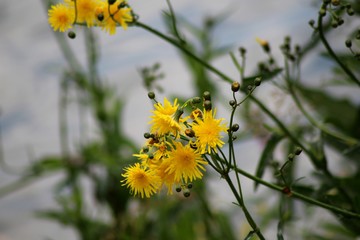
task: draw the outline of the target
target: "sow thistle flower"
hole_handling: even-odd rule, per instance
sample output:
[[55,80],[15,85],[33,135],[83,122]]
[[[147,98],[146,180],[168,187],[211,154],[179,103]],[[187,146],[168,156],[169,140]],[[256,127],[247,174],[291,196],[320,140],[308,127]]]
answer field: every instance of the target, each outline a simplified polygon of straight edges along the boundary
[[202,117],[196,116],[193,124],[192,125],[192,129],[195,133],[196,139],[197,139],[196,143],[202,154],[207,153],[211,153],[211,149],[217,152],[217,147],[222,147],[225,143],[220,139],[222,138],[221,133],[227,131],[226,125],[221,123],[224,119],[214,119],[216,111],[212,112],[212,110],[208,110],[210,111],[205,111]]
[[74,9],[70,6],[65,4],[59,4],[51,6],[51,9],[49,9],[48,14],[49,18],[48,19],[50,26],[56,31],[64,32],[71,28],[74,21],[75,17]]
[[[151,111],[150,132],[143,135],[147,140],[144,147],[141,149],[139,154],[133,154],[139,160],[134,166],[125,168],[124,180],[122,180],[134,195],[139,195],[142,197],[149,197],[156,192],[160,192],[163,185],[167,188],[167,194],[172,194],[175,187],[177,191],[185,190],[182,192],[187,198],[190,194],[189,186],[192,186],[192,182],[203,178],[207,162],[204,155],[209,154],[216,154],[218,148],[224,145],[221,134],[227,131],[226,125],[222,123],[223,119],[216,119],[215,116],[216,111],[206,110],[202,111],[194,105],[200,104],[200,101],[187,100],[181,107],[176,98],[172,104],[168,99],[164,98],[163,104],[156,102],[154,105],[154,110]],[[192,108],[188,116],[182,116],[187,107]]]
[[50,26],[56,31],[64,32],[71,28],[75,24],[85,24],[89,27],[98,26],[111,35],[116,33],[116,27],[119,26],[126,30],[128,26],[127,24],[134,21],[132,10],[125,0],[121,0],[111,1],[114,3],[109,4],[107,0],[64,0],[64,2],[52,6],[48,11],[49,18],[48,19]]

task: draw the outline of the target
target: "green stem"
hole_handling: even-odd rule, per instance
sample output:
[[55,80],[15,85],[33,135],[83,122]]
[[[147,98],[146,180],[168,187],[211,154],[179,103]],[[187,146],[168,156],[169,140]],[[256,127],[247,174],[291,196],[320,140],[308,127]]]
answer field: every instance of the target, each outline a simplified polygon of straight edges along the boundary
[[251,215],[247,209],[245,205],[243,200],[238,193],[228,174],[226,174],[223,176],[226,181],[230,187],[239,205],[242,209],[248,222],[254,231],[258,236],[260,239],[265,240],[265,238],[262,234],[256,223],[253,219]]
[[[291,197],[298,199],[303,201],[332,211],[341,214],[345,216],[356,218],[356,219],[360,219],[360,214],[359,214],[342,209],[319,201],[301,194],[294,191],[291,191]],[[234,168],[236,167],[232,166],[234,170],[235,171],[248,178],[256,182],[274,190],[281,192],[283,192],[283,187],[273,184],[255,176],[239,168]]]
[[138,21],[134,25],[142,28],[154,34],[170,43],[178,48],[186,54],[194,59],[200,63],[211,71],[216,74],[224,80],[230,83],[235,82],[231,78],[227,76],[223,73],[212,66],[191,52],[191,51],[184,47],[184,45],[173,39],[167,36],[155,29],[145,24]]
[[350,78],[353,82],[360,86],[360,82],[352,72],[337,56],[334,52],[329,44],[326,39],[324,33],[323,28],[323,24],[322,19],[323,21],[323,17],[320,13],[319,15],[318,20],[318,30],[320,38],[326,49],[330,55],[338,64],[343,70]]

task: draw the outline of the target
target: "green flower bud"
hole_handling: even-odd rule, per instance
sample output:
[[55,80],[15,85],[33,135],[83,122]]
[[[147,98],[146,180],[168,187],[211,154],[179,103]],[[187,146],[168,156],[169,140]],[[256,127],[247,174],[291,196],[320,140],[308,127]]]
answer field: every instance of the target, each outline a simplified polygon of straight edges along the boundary
[[75,32],[71,31],[68,32],[68,37],[71,39],[75,39],[76,37],[76,36]]
[[195,97],[192,99],[192,103],[195,104],[199,104],[201,102],[201,98],[199,97]]
[[115,0],[108,0],[108,4],[111,5],[115,3],[117,1]]
[[97,15],[97,18],[99,21],[103,21],[104,20],[104,16],[103,13],[101,13]]
[[179,186],[178,187],[177,186],[175,190],[177,191],[175,192],[181,192],[182,188]]
[[145,139],[149,139],[151,136],[152,135],[148,132],[146,132],[145,134],[144,132],[144,137]]
[[190,190],[188,189],[184,189],[183,193],[184,197],[189,197],[190,195]]
[[348,38],[345,42],[345,44],[347,48],[351,48],[352,46],[352,41],[349,39]]
[[315,23],[316,22],[312,19],[308,22],[311,27],[313,27]]
[[204,106],[205,110],[210,111],[212,108],[212,104],[210,100],[205,100],[204,102]]
[[291,161],[294,159],[295,155],[292,153],[291,152],[288,156],[288,160]]
[[155,99],[155,93],[153,92],[149,92],[148,95],[149,98],[151,99]]
[[236,103],[236,101],[234,100],[230,100],[229,103],[230,106],[234,106]]
[[206,91],[203,93],[203,98],[206,100],[211,100],[211,96],[210,92]]
[[231,127],[231,131],[236,132],[237,130],[238,132],[239,126],[238,124],[233,124]]
[[256,86],[260,86],[261,82],[261,78],[256,78],[254,81],[254,85]]
[[302,151],[303,150],[299,147],[298,146],[295,150],[295,155],[300,155]]
[[190,189],[194,186],[193,185],[192,183],[188,183],[187,188]]

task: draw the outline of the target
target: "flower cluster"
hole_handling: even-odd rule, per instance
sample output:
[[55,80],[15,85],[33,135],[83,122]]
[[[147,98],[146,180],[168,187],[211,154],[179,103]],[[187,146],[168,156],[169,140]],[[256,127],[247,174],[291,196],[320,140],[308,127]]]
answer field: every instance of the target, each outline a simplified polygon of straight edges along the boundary
[[53,5],[51,7],[48,11],[48,21],[51,27],[56,31],[64,32],[72,28],[74,24],[83,24],[88,26],[86,27],[98,26],[100,27],[111,35],[116,33],[116,26],[120,25],[126,30],[129,23],[133,22],[134,18],[134,14],[126,1],[122,0],[64,0],[64,2]]
[[[177,192],[184,190],[184,196],[190,196],[189,190],[194,180],[202,178],[207,162],[203,155],[216,153],[218,148],[223,146],[222,136],[227,130],[227,126],[222,123],[223,119],[215,119],[215,111],[206,107],[202,110],[197,107],[201,102],[201,98],[194,98],[189,100],[180,106],[175,98],[173,104],[165,98],[163,104],[156,102],[152,114],[149,124],[151,125],[150,132],[143,134],[147,140],[139,154],[134,154],[138,159],[140,163],[136,163],[132,166],[125,168],[124,178],[123,185],[127,186],[134,195],[138,194],[142,197],[149,197],[155,193],[159,192],[162,186],[166,186],[168,194],[172,194],[174,186]],[[187,116],[183,116],[188,107],[192,109]]]

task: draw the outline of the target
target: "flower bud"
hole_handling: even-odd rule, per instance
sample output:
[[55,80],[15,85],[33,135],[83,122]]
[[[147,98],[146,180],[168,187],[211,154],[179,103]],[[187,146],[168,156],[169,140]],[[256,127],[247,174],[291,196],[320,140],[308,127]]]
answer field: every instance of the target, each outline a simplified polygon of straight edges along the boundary
[[238,124],[233,124],[231,127],[231,131],[236,132],[237,130],[238,132],[239,126]]
[[316,22],[312,19],[308,22],[311,27],[313,27],[315,23]]
[[108,0],[108,4],[111,5],[115,3],[117,1],[115,0]]
[[68,37],[71,39],[75,39],[76,37],[76,36],[75,32],[71,31],[68,32]]
[[192,183],[188,183],[187,188],[190,189],[194,186],[193,185]]
[[230,106],[235,106],[236,105],[236,101],[234,100],[230,100],[229,103]]
[[181,192],[182,188],[179,186],[177,186],[175,190],[177,191],[175,192]]
[[231,89],[234,93],[235,92],[239,91],[240,87],[240,83],[238,82],[233,82],[231,86]]
[[261,77],[260,79],[259,77],[254,80],[254,85],[256,86],[260,86],[261,82]]
[[338,6],[340,4],[340,0],[331,0],[331,4],[334,6]]
[[203,93],[203,96],[204,100],[211,100],[211,96],[210,92],[206,91]]
[[291,152],[288,156],[288,160],[291,161],[294,159],[295,155],[292,153]]
[[154,99],[155,97],[155,93],[154,92],[150,92],[149,91],[148,96],[150,99]]
[[352,41],[349,39],[348,38],[345,42],[345,44],[347,48],[351,48],[352,44]]
[[303,150],[299,147],[298,146],[295,150],[295,155],[300,155],[302,151]]
[[185,130],[185,134],[189,137],[191,138],[195,136],[195,132],[190,128],[188,128]]
[[189,197],[190,195],[190,190],[188,189],[184,189],[183,193],[184,197]]
[[212,104],[210,100],[205,100],[204,103],[204,107],[206,111],[210,111],[212,108]]
[[100,22],[104,20],[104,16],[103,13],[101,13],[97,15],[97,18]]
[[151,136],[152,135],[148,132],[146,132],[145,134],[144,132],[144,137],[145,139],[149,139]]
[[192,103],[195,104],[199,104],[201,102],[201,98],[199,97],[195,97],[192,99]]

